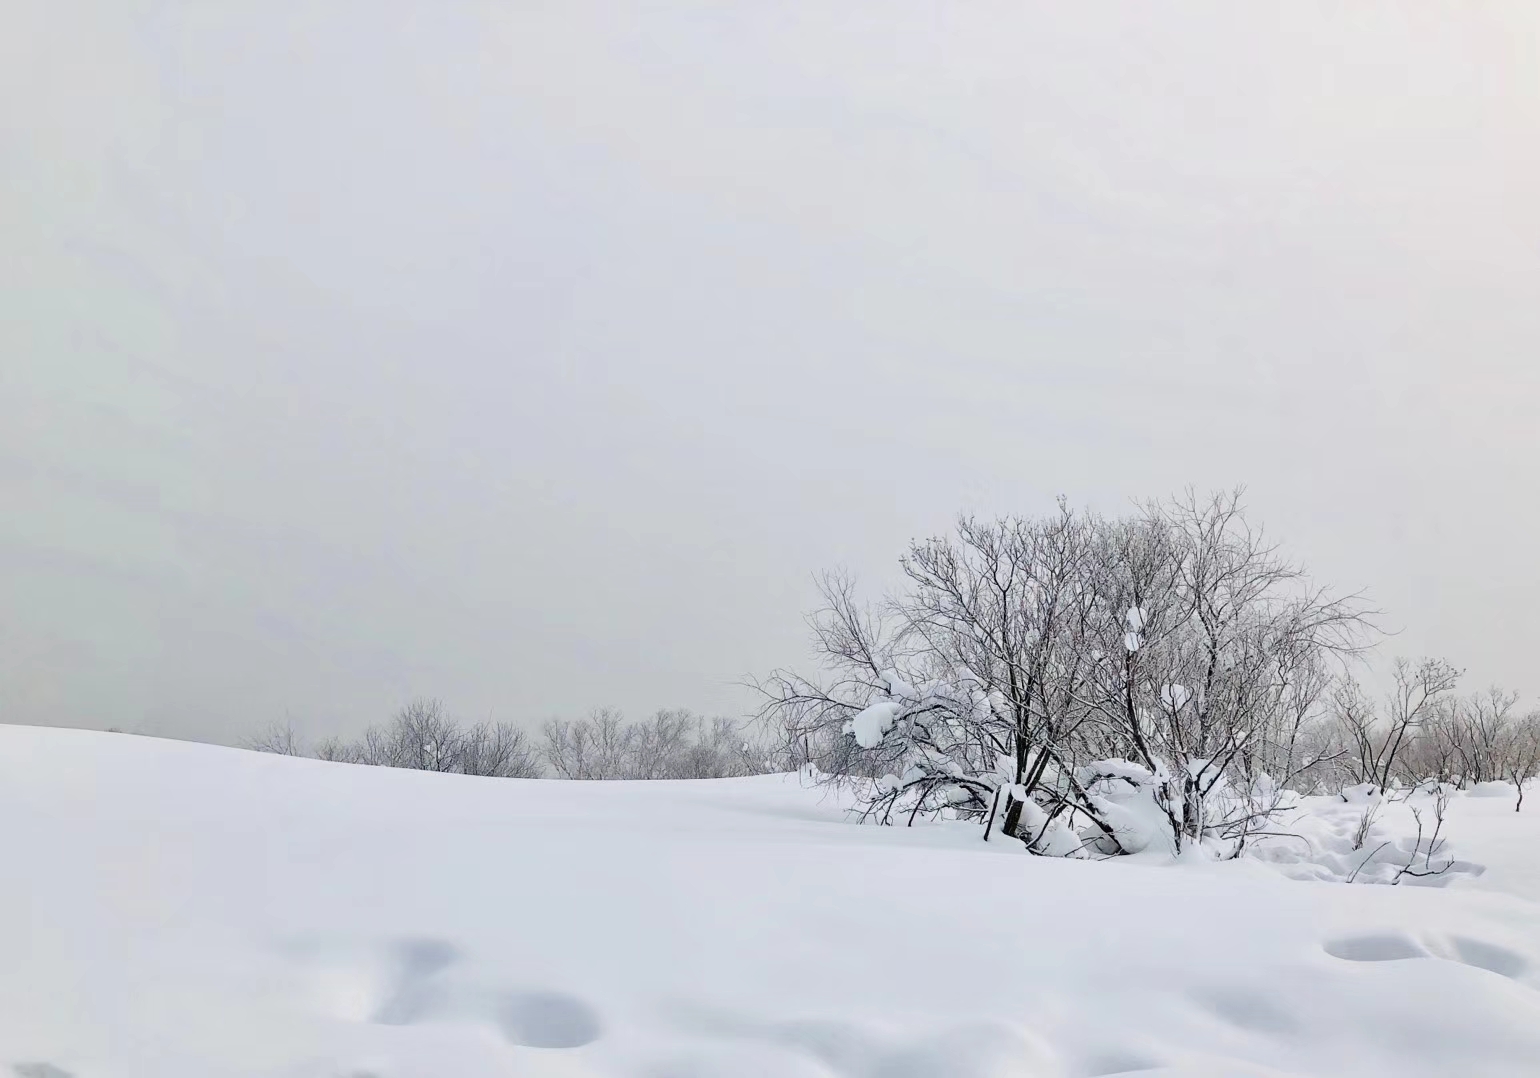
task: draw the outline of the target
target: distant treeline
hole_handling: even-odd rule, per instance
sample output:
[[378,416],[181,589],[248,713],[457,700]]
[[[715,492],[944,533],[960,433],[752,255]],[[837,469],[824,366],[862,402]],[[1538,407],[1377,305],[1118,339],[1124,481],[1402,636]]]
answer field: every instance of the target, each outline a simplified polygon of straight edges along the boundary
[[287,724],[276,725],[246,745],[261,751],[349,763],[492,777],[585,779],[682,779],[740,777],[779,769],[775,756],[751,723],[724,718],[708,718],[683,709],[662,709],[646,720],[626,721],[619,711],[603,708],[580,720],[551,719],[535,734],[507,722],[466,723],[448,713],[439,699],[417,699],[404,706],[386,723],[369,727],[356,741],[333,737],[309,744]]

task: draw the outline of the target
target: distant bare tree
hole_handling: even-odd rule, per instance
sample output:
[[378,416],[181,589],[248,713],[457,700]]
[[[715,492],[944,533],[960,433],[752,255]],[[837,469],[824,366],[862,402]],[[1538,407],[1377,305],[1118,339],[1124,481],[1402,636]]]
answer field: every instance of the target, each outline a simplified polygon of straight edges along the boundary
[[621,777],[633,779],[662,779],[679,777],[680,762],[692,743],[692,737],[699,724],[699,719],[690,712],[680,709],[666,709],[656,712],[650,719],[632,724],[624,731],[622,759],[618,770]]
[[618,711],[601,708],[582,720],[551,719],[543,725],[539,752],[557,777],[582,780],[720,778],[765,773],[774,754],[754,731],[725,717],[708,720],[685,709],[662,709],[646,720],[628,723]]
[[334,736],[316,743],[312,753],[317,759],[334,762],[360,763],[360,747],[357,743],[349,742]]
[[1361,783],[1368,783],[1383,791],[1398,773],[1402,751],[1410,749],[1422,727],[1439,715],[1439,709],[1456,687],[1462,673],[1444,660],[1427,658],[1415,663],[1397,657],[1393,669],[1393,685],[1384,702],[1383,713],[1353,680],[1344,682],[1335,697],[1337,721],[1351,751],[1350,762],[1354,779]]
[[370,766],[397,767],[405,766],[405,758],[400,752],[398,743],[386,727],[372,726],[367,729],[354,747],[353,762]]
[[1513,711],[1518,699],[1518,694],[1494,687],[1462,701],[1455,711],[1459,734],[1455,741],[1455,747],[1460,759],[1460,773],[1465,783],[1477,783],[1504,777],[1504,757],[1512,743],[1511,732],[1514,721]]
[[245,740],[242,746],[252,750],[291,756],[305,756],[303,741],[289,722],[275,723],[261,734]]
[[350,746],[333,739],[322,744],[327,758],[370,765],[434,771],[453,771],[457,769],[460,747],[464,734],[458,723],[447,716],[440,701],[432,699],[416,699],[400,709],[387,725],[368,728],[359,742]]
[[587,718],[575,721],[559,719],[548,720],[543,726],[540,750],[547,764],[559,777],[571,779],[616,779],[624,777],[622,772],[626,737],[624,720],[619,712],[607,707],[592,711]]
[[542,772],[537,752],[526,732],[505,722],[482,722],[468,729],[460,739],[457,771],[464,774],[498,777],[537,778]]
[[1505,754],[1505,765],[1507,778],[1515,785],[1517,792],[1516,812],[1521,812],[1525,785],[1540,769],[1540,711],[1528,715],[1514,724],[1509,733]]
[[742,723],[719,717],[707,721],[696,716],[693,738],[680,756],[670,777],[688,779],[740,777],[764,773],[777,767],[772,758],[775,754],[765,745],[758,732]]

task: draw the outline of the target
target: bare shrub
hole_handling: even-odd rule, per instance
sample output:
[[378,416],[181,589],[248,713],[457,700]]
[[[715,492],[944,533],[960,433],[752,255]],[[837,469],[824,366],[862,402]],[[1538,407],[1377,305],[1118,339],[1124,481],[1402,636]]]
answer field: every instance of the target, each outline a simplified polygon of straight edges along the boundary
[[[1448,871],[1453,865],[1453,859],[1444,855],[1445,840],[1442,836],[1450,798],[1448,788],[1440,786],[1434,792],[1434,826],[1432,832],[1425,837],[1425,823],[1420,807],[1413,806],[1411,810],[1415,821],[1416,833],[1407,864],[1397,872],[1391,883],[1399,884],[1405,878],[1420,878],[1440,875]],[[1423,860],[1420,868],[1417,863],[1419,856]],[[1435,864],[1436,857],[1441,859]]]
[[275,722],[261,734],[247,739],[243,743],[243,748],[282,755],[297,756],[305,755],[303,741],[288,722],[280,724]]
[[1211,841],[1233,854],[1283,803],[1279,778],[1319,777],[1343,753],[1321,729],[1335,659],[1354,653],[1369,622],[1360,603],[1319,589],[1246,521],[1235,493],[1201,500],[1190,494],[1114,522],[1061,506],[1045,519],[960,520],[955,534],[914,543],[901,560],[906,590],[874,606],[860,603],[847,577],[824,578],[825,607],[810,619],[823,678],[778,671],[763,682],[764,718],[784,730],[791,758],[867,790],[866,814],[884,822],[940,811],[979,820],[986,838],[997,828],[1042,853],[1094,848],[1110,854],[1148,846],[1156,819],[1172,847]]
[[1366,843],[1376,821],[1383,803],[1379,798],[1372,798],[1366,806],[1355,827],[1352,836],[1351,849],[1356,851],[1363,848]]

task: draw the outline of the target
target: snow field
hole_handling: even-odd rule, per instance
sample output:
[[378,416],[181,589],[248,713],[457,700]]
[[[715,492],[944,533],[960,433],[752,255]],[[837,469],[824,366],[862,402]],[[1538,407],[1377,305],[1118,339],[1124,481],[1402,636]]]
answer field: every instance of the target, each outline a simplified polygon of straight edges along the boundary
[[[1299,828],[1315,853],[1292,861],[1176,862],[1156,851],[1106,862],[1036,858],[965,823],[932,823],[910,829],[852,825],[838,800],[787,777],[690,783],[572,783],[470,778],[347,766],[102,733],[0,727],[0,1064],[19,1078],[489,1078],[506,1075],[665,1078],[1010,1078],[1531,1075],[1540,1073],[1540,818],[1498,796],[1452,798],[1447,832],[1466,868],[1437,888],[1286,879],[1337,855],[1362,805],[1311,800]],[[1407,839],[1407,805],[1380,813],[1376,842]]]

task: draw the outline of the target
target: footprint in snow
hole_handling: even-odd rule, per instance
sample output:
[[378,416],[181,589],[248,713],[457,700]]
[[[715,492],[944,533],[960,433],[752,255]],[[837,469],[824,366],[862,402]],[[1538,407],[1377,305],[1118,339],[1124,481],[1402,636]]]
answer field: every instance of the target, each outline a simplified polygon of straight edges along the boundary
[[1432,957],[1455,962],[1513,979],[1522,978],[1529,970],[1531,964],[1525,956],[1506,947],[1465,936],[1432,937],[1422,942],[1405,933],[1390,932],[1349,936],[1326,941],[1323,946],[1327,953],[1342,960],[1358,962],[1380,962]]
[[504,998],[497,1007],[497,1023],[504,1036],[510,1043],[524,1047],[558,1049],[583,1047],[597,1039],[601,1032],[601,1023],[595,1010],[577,998],[556,993],[544,992],[515,993]]
[[1086,1061],[1084,1067],[1079,1073],[1079,1078],[1118,1078],[1123,1075],[1132,1078],[1140,1071],[1152,1071],[1164,1066],[1154,1058],[1134,1053],[1115,1053],[1094,1057]]
[[1409,936],[1402,933],[1383,933],[1348,936],[1326,941],[1322,946],[1327,954],[1342,960],[1356,962],[1385,962],[1427,957],[1429,953]]
[[1429,949],[1435,956],[1485,970],[1512,979],[1519,979],[1529,970],[1530,963],[1523,955],[1502,946],[1463,936],[1450,936],[1445,939],[1430,941]]
[[[579,998],[548,990],[515,990],[475,980],[465,969],[462,954],[445,940],[422,937],[361,945],[300,944],[291,949],[311,965],[317,999],[331,1016],[346,1021],[364,1021],[383,1026],[409,1026],[442,1021],[467,1021],[492,1027],[510,1044],[536,1049],[572,1049],[594,1042],[603,1032],[598,1011]],[[65,1075],[40,1071],[16,1078],[69,1078]]]
[[370,1018],[374,1023],[388,1025],[407,1025],[415,1021],[431,1007],[434,994],[434,977],[459,960],[460,955],[453,946],[444,941],[431,938],[418,938],[399,941],[391,947],[392,967],[389,986],[381,1002]]

